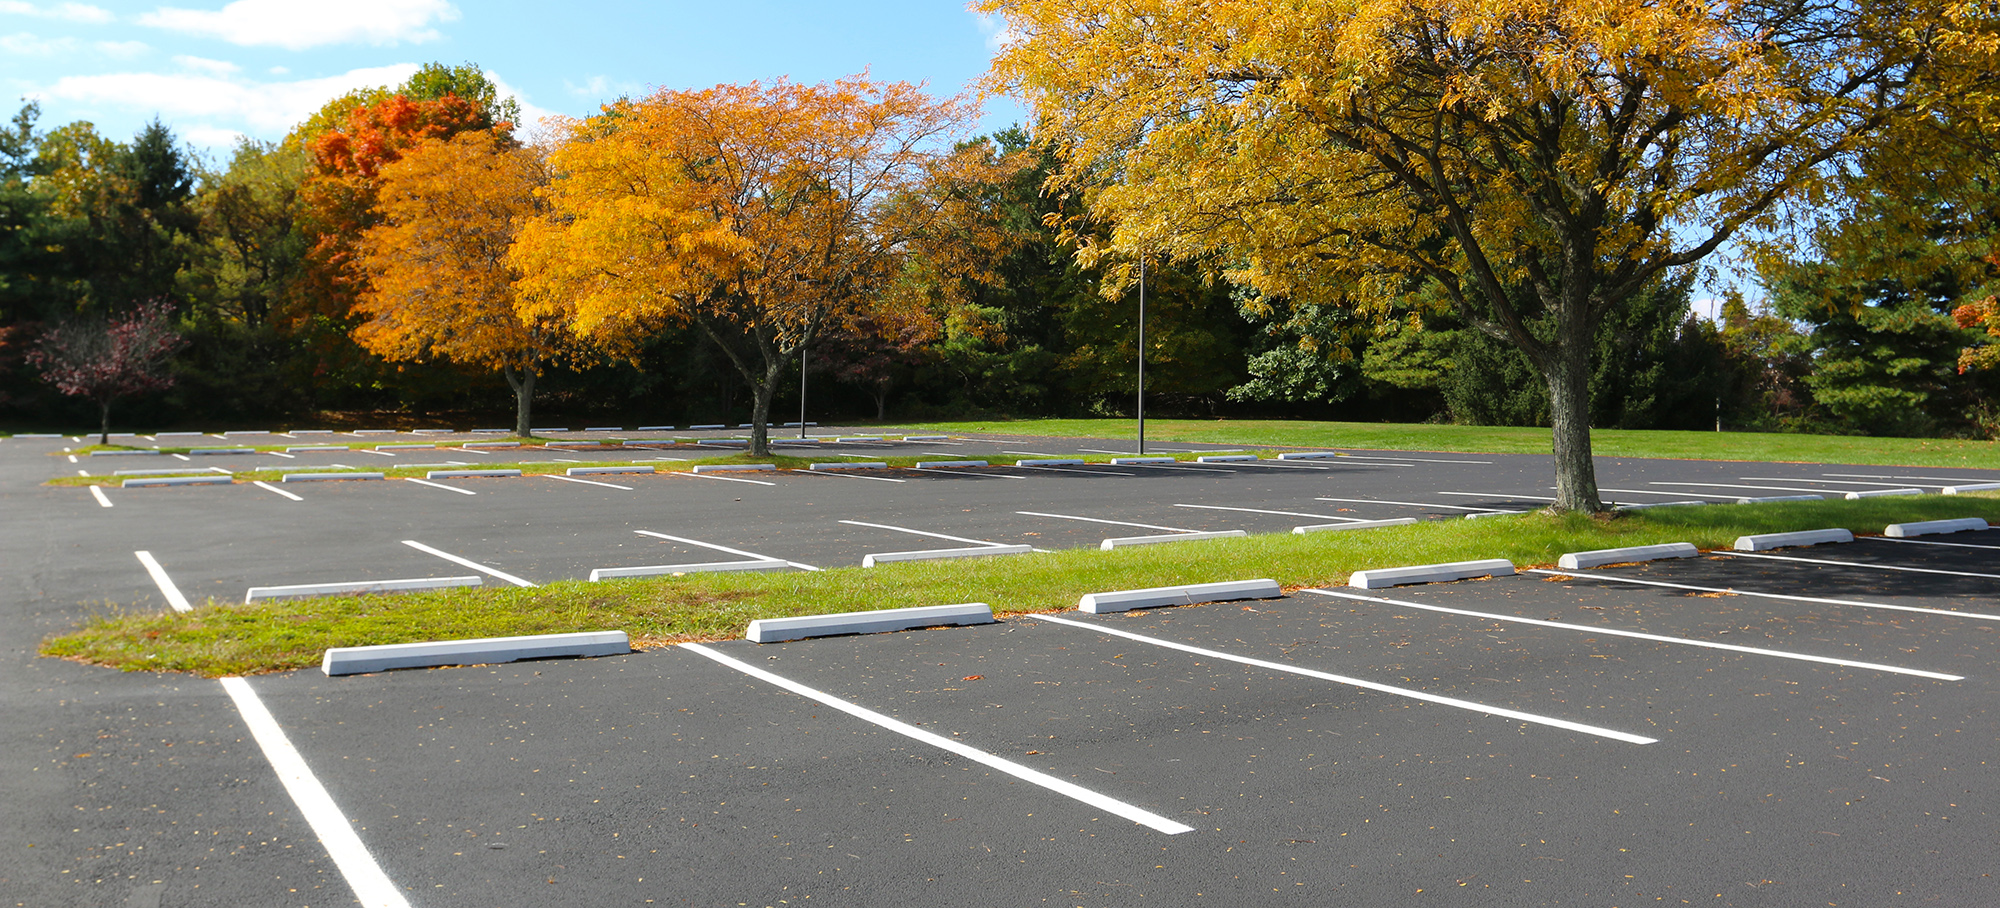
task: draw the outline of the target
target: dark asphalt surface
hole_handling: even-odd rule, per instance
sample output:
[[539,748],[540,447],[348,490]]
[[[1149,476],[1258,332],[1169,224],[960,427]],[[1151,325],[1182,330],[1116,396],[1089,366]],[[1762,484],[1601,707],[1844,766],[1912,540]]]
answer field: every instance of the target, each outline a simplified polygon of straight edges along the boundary
[[[814,702],[686,650],[329,679],[314,671],[256,677],[250,682],[409,905],[1377,905],[1439,900],[1468,905],[1988,905],[1997,902],[1994,688],[2000,591],[2000,571],[2000,530],[1899,544],[1876,539],[1774,553],[1797,561],[1728,556],[1380,591],[1369,601],[1317,596],[1041,621],[766,645],[718,643],[716,652],[1195,828],[1171,836]],[[397,481],[295,485],[296,502],[256,487],[108,490],[113,507],[43,479],[114,466],[47,456],[70,441],[0,441],[0,616],[9,646],[0,664],[0,760],[14,780],[0,818],[0,905],[345,905],[355,898],[214,680],[123,673],[33,657],[34,642],[108,603],[164,607],[133,551],[151,551],[189,598],[240,599],[246,586],[469,573],[400,543],[409,538],[534,582],[585,576],[591,568],[740,557],[633,533],[653,531],[818,566],[855,565],[864,553],[969,544],[905,531],[1054,548],[1093,546],[1105,536],[1216,529],[1280,532],[1300,523],[1533,508],[1549,486],[1547,457],[1363,453],[1335,464],[1197,469],[1120,468],[869,473],[903,483],[790,472],[748,483],[670,476],[605,478],[629,491],[545,479],[441,480],[474,496]],[[2000,480],[2000,471],[1600,460],[1607,498],[1644,501]],[[1159,646],[1165,641],[1659,739],[1644,746]],[[1116,449],[1116,442],[998,439],[872,448],[981,458]],[[1961,675],[1954,681],[1592,633],[1608,628]],[[1398,603],[1552,621],[1528,625]]]

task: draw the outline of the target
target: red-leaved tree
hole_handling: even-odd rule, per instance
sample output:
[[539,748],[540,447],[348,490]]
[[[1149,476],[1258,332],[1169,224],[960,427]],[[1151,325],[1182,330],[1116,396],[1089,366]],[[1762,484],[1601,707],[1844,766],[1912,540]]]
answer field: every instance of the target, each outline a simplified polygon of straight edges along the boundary
[[98,404],[100,411],[100,444],[108,444],[109,412],[112,402],[124,396],[168,388],[174,380],[166,368],[171,356],[184,346],[184,340],[173,328],[171,306],[161,300],[142,303],[128,314],[99,321],[75,321],[49,330],[25,359],[40,370],[42,377],[64,395],[85,397]]

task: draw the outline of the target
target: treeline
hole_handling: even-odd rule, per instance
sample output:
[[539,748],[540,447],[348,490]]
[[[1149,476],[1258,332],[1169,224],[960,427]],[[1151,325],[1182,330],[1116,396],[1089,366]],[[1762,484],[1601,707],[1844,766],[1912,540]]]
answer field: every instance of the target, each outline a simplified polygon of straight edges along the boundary
[[[1130,414],[1139,307],[1130,260],[1076,255],[1091,229],[1087,198],[1043,191],[1054,162],[1017,129],[946,148],[970,111],[899,86],[849,80],[825,86],[728,86],[610,103],[599,116],[536,131],[473,66],[429,65],[402,85],[337,98],[278,143],[242,142],[225,161],[201,160],[156,121],[122,143],[81,122],[44,130],[27,103],[0,138],[0,417],[16,425],[95,424],[92,402],[61,394],[30,355],[51,337],[140,311],[167,311],[180,338],[168,388],[133,398],[114,419],[135,427],[322,421],[360,412],[528,421],[526,401],[546,413],[680,424],[797,418],[800,360],[807,366],[808,420]],[[1756,276],[1769,302],[1729,301],[1719,325],[1690,314],[1696,275],[1676,272],[1636,294],[1599,326],[1590,381],[1596,427],[1785,430],[1902,435],[2000,435],[2000,373],[1993,365],[1996,210],[1880,183],[1803,257],[1766,255]],[[1425,280],[1312,305],[1264,297],[1223,276],[1232,262],[1147,260],[1145,289],[1150,413],[1547,425],[1548,395],[1522,352],[1466,325]]]

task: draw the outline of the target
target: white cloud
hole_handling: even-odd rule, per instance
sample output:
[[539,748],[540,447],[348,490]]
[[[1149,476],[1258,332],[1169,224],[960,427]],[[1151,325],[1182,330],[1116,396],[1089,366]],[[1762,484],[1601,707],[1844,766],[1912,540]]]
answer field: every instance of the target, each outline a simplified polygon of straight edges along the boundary
[[138,41],[100,41],[93,44],[93,48],[100,54],[121,59],[131,59],[148,53],[151,49],[149,45]]
[[177,136],[184,141],[199,148],[205,148],[213,152],[225,152],[235,146],[245,135],[238,130],[204,125],[196,125],[176,129]]
[[580,84],[564,81],[565,88],[569,93],[578,97],[598,101],[607,101],[617,96],[637,96],[645,93],[645,86],[639,83],[627,81],[613,81],[602,75],[597,75]]
[[517,90],[506,83],[493,71],[483,71],[483,76],[494,85],[500,98],[513,98],[520,108],[522,123],[514,124],[518,127],[527,127],[539,123],[544,119],[556,115],[554,111],[547,110],[531,103]]
[[266,71],[272,75],[287,75],[290,71],[288,67],[282,66],[272,66]]
[[986,43],[989,50],[997,52],[1005,49],[1019,40],[1019,34],[1008,25],[1004,17],[997,14],[973,13],[980,31],[986,36]]
[[240,66],[229,62],[185,55],[178,55],[172,58],[174,62],[182,68],[215,76],[225,76],[240,71]]
[[76,41],[71,38],[44,39],[30,33],[23,33],[0,36],[0,49],[12,55],[43,57],[66,55],[74,51],[78,46]]
[[167,119],[194,118],[243,122],[252,133],[274,138],[285,133],[335,97],[358,88],[399,84],[419,69],[416,63],[357,69],[331,77],[284,82],[258,82],[199,73],[123,73],[65,77],[38,93],[49,98],[158,114]]
[[442,37],[432,24],[458,20],[460,12],[447,0],[343,0],[337,3],[303,3],[296,0],[236,0],[217,11],[164,7],[138,17],[142,25],[219,39],[242,46],[276,46],[295,51],[328,44],[361,43],[388,45],[429,42]]
[[20,15],[93,24],[103,24],[115,21],[113,14],[102,8],[81,3],[67,2],[45,7],[20,0],[0,0],[0,14]]

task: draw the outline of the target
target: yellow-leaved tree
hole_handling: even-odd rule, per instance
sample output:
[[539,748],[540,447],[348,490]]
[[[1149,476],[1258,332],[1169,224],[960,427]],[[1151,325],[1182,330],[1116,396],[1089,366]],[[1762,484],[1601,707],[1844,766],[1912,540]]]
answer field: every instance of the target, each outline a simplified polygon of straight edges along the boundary
[[357,262],[367,281],[354,310],[366,319],[352,334],[364,348],[393,362],[437,357],[500,371],[515,394],[515,434],[529,437],[531,403],[535,382],[545,365],[559,356],[580,356],[582,350],[559,317],[527,314],[507,255],[521,226],[540,213],[543,199],[536,192],[549,184],[551,175],[545,153],[494,131],[466,131],[447,139],[428,139],[404,150],[402,158],[380,169],[376,209],[381,222],[363,232],[357,244]]
[[[724,85],[697,91],[667,91],[606,106],[600,116],[574,122],[552,159],[561,176],[545,192],[550,211],[524,229],[510,260],[523,274],[524,314],[566,319],[579,334],[610,340],[641,335],[664,323],[692,322],[714,341],[753,390],[752,453],[767,454],[770,403],[790,363],[824,330],[865,321],[878,327],[928,319],[921,295],[905,291],[900,275],[912,252],[963,236],[982,222],[960,210],[975,194],[950,192],[952,185],[991,178],[1005,168],[979,149],[953,148],[949,138],[969,125],[975,109],[964,101],[930,99],[917,86],[855,78],[823,84]],[[992,259],[940,252],[925,261],[959,263],[975,271]]]
[[1745,0],[980,0],[977,9],[1004,16],[1009,42],[995,60],[993,82],[1032,104],[1039,139],[1061,156],[1053,189],[1088,194],[1088,210],[1112,224],[1107,242],[1084,245],[1083,256],[1212,258],[1239,263],[1230,276],[1266,294],[1333,303],[1374,285],[1390,296],[1412,275],[1427,281],[1474,328],[1522,349],[1550,389],[1557,510],[1601,511],[1591,451],[1588,389],[1593,341],[1600,319],[1666,272],[1694,265],[1739,234],[1773,226],[1791,203],[1817,201],[1839,157],[1924,102],[1911,80],[1930,60],[1942,16],[1986,7],[1941,0],[1899,4]]

